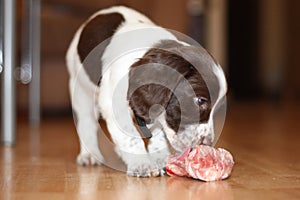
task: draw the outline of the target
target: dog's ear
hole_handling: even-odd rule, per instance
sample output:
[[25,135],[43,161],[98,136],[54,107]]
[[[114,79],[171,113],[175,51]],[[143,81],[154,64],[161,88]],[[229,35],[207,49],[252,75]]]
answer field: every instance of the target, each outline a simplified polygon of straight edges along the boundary
[[160,115],[167,106],[173,94],[174,90],[182,79],[185,76],[192,70],[190,64],[180,56],[167,50],[157,49],[151,49],[139,60],[131,66],[129,74],[129,86],[127,98],[132,109],[135,115],[137,115],[142,118],[148,123],[150,123],[152,119]]

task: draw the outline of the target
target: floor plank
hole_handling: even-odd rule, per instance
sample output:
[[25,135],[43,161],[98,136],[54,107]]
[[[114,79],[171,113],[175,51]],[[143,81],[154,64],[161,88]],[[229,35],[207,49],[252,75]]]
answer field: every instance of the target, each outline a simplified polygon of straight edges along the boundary
[[169,177],[147,178],[140,178],[128,177],[123,173],[105,166],[95,167],[82,167],[75,164],[76,155],[79,149],[77,137],[72,119],[58,119],[44,120],[40,127],[33,128],[22,122],[18,123],[17,132],[17,144],[14,148],[6,147],[0,147],[0,199],[6,200],[11,199],[111,199],[134,200],[153,199],[157,200],[162,199],[229,199],[300,199],[300,122],[300,105],[288,105],[261,103],[240,103],[229,105],[226,121],[222,134],[216,146],[223,147],[231,151],[236,163],[230,179],[222,181],[207,183],[186,178]]

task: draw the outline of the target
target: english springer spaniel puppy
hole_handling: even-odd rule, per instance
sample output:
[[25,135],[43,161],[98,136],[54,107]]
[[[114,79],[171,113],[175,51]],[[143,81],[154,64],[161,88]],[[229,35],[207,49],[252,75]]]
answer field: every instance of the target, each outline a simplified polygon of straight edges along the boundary
[[107,129],[114,144],[116,152],[125,163],[128,175],[146,177],[164,175],[165,158],[173,151],[181,152],[188,147],[193,147],[200,144],[213,145],[215,137],[213,119],[213,114],[216,106],[225,95],[227,88],[225,77],[221,68],[207,51],[174,31],[167,30],[156,25],[144,15],[132,9],[122,6],[117,6],[102,10],[93,15],[78,29],[68,50],[66,58],[70,79],[69,83],[73,112],[76,117],[76,126],[80,142],[81,149],[77,159],[77,164],[84,165],[106,163],[98,147],[98,138],[99,124],[97,120],[101,117],[106,123]]

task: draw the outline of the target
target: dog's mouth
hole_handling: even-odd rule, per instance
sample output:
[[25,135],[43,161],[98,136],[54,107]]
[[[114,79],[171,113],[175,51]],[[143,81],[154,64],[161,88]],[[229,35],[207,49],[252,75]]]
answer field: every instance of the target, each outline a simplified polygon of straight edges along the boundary
[[188,148],[192,149],[193,148],[199,145],[213,146],[213,134],[206,124],[198,125],[193,128],[185,129],[187,130],[178,133],[172,137],[169,141],[172,147],[178,152],[183,152]]
[[201,136],[199,141],[198,144],[193,145],[194,148],[196,145],[203,145],[212,146],[213,143],[212,138],[211,136]]

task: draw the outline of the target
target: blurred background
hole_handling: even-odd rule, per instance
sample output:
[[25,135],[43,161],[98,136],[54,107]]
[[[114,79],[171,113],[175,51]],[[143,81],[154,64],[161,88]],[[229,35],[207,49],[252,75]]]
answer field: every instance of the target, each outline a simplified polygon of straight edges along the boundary
[[[300,0],[0,0],[0,82],[1,102],[0,111],[1,115],[0,128],[1,144],[11,145],[18,143],[12,148],[0,147],[0,199],[43,199],[51,197],[65,199],[86,199],[104,197],[115,199],[119,196],[123,199],[130,198],[148,199],[153,196],[157,198],[157,190],[163,198],[176,198],[195,199],[202,195],[225,199],[299,199],[300,167],[299,153],[300,107]],[[160,179],[128,179],[105,167],[95,168],[80,168],[75,165],[76,154],[79,150],[79,144],[72,116],[68,87],[68,75],[65,63],[65,54],[76,30],[88,17],[98,10],[112,5],[127,5],[144,13],[161,26],[181,32],[200,42],[221,64],[226,74],[229,85],[225,126],[217,146],[230,150],[234,156],[236,164],[232,177],[227,181],[214,184],[204,184],[183,179],[180,181]],[[15,58],[11,59],[7,53],[3,56],[3,47],[7,47],[11,44],[15,44]],[[5,62],[12,61],[10,66],[2,68],[3,58]],[[100,135],[100,142],[107,142],[105,135]],[[109,152],[111,148],[107,148],[99,143],[102,148]],[[110,162],[116,161],[107,153]],[[15,30],[11,25],[16,22]],[[9,40],[14,34],[16,39]],[[14,79],[6,79],[8,75]],[[15,95],[11,91],[15,87]],[[30,4],[34,9],[30,11]]]
[[[41,112],[43,117],[54,116],[70,115],[71,111],[68,89],[68,76],[65,64],[65,53],[77,28],[92,14],[99,9],[114,5],[126,5],[136,9],[146,14],[155,22],[161,26],[179,31],[192,37],[198,41],[211,52],[214,57],[221,63],[229,82],[229,91],[228,96],[230,101],[263,101],[279,103],[299,102],[300,96],[300,69],[299,65],[300,39],[300,9],[300,0],[175,0],[84,0],[41,0],[41,89]],[[24,1],[16,0],[17,9],[16,14],[17,25],[16,30],[17,54],[16,67],[19,67],[22,54],[22,42],[21,35],[24,22]],[[16,85],[16,100],[18,116],[27,116],[28,110],[28,86],[18,81]]]

